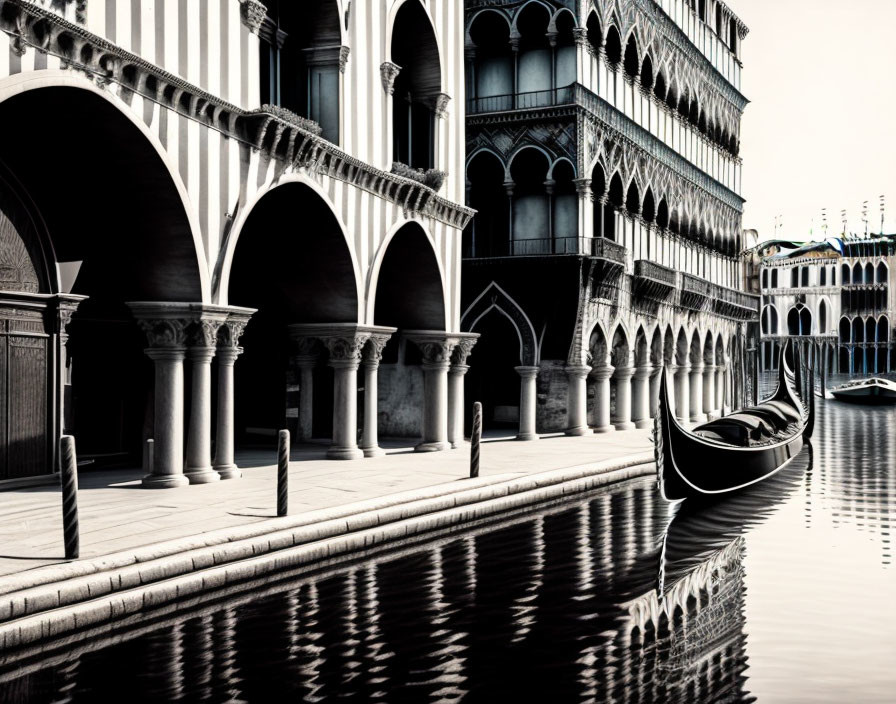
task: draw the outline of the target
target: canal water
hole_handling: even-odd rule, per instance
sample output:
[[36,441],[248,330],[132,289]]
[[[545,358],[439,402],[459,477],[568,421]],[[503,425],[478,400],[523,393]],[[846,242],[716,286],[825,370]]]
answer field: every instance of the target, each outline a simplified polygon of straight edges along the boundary
[[0,653],[0,701],[194,701],[472,701],[495,702],[632,701],[893,702],[896,687],[896,583],[890,521],[896,494],[896,408],[853,407],[827,400],[818,404],[819,417],[813,444],[773,479],[713,505],[682,504],[676,512],[659,498],[652,480],[641,480],[429,540],[235,592],[180,613],[151,616],[103,636],[73,640],[26,653]]

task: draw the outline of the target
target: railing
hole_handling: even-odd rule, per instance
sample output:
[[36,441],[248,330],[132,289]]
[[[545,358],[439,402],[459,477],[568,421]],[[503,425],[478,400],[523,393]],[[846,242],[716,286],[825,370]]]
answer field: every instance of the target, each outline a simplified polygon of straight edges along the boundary
[[542,107],[549,107],[573,103],[575,94],[573,85],[546,90],[472,98],[467,101],[467,114],[473,114],[532,109]]
[[716,284],[711,284],[711,294],[713,298],[729,305],[736,306],[743,309],[758,312],[760,296],[748,293]]
[[677,272],[673,269],[664,266],[651,261],[642,259],[634,261],[634,276],[647,279],[668,285],[670,287],[675,287],[677,283]]
[[624,265],[626,256],[626,248],[610,240],[601,238],[581,237],[561,237],[557,238],[539,238],[514,240],[497,243],[477,244],[463,253],[464,258],[492,258],[522,256],[568,255],[592,256]]
[[712,284],[704,279],[687,273],[681,273],[681,289],[683,293],[699,296],[707,298],[711,295]]

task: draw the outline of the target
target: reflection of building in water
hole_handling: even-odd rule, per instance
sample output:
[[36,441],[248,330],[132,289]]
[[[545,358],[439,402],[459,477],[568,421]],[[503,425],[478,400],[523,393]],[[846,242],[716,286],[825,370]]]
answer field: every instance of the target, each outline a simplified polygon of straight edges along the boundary
[[858,240],[834,240],[805,243],[776,240],[762,243],[756,251],[760,258],[762,361],[764,370],[773,368],[777,346],[787,339],[810,340],[823,355],[830,371],[860,374],[886,373],[896,368],[896,352],[893,345],[893,326],[896,321],[896,289],[889,286],[889,275],[896,262],[896,235],[881,235]]
[[745,667],[744,601],[745,597],[743,561],[745,542],[741,536],[665,588],[661,596],[657,591],[651,591],[625,605],[629,615],[620,632],[623,657],[630,658],[633,675],[643,687],[650,687],[650,701],[714,701],[738,693],[743,681],[741,675]]

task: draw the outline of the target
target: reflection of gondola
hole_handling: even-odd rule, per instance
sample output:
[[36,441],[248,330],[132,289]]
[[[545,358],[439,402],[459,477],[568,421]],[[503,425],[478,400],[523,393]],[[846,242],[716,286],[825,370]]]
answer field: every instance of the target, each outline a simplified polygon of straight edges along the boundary
[[742,674],[746,667],[744,560],[747,548],[744,536],[749,529],[762,522],[799,487],[803,474],[813,461],[810,445],[785,469],[766,481],[739,492],[681,504],[665,533],[657,586],[621,605],[624,615],[620,628],[622,641],[630,645],[622,651],[633,652],[631,667],[651,672],[653,695],[646,698],[667,701],[741,701],[743,680]]
[[[678,500],[690,497],[720,494],[743,488],[771,476],[793,459],[811,436],[814,424],[814,394],[808,394],[808,407],[804,408],[795,389],[794,375],[787,361],[788,342],[780,351],[778,386],[774,394],[762,404],[701,425],[689,431],[682,427],[674,416],[670,402],[665,369],[661,380],[659,405],[655,430],[655,450],[661,493],[666,500]],[[815,380],[810,379],[809,389]]]

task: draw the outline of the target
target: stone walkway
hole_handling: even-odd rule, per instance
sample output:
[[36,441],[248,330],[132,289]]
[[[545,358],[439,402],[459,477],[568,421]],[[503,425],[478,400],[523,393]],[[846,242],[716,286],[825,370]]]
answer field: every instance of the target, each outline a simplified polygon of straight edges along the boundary
[[[140,487],[141,470],[81,472],[79,499],[82,558],[94,557],[223,528],[249,524],[276,516],[276,453],[272,443],[271,449],[238,453],[237,461],[244,471],[241,479],[173,489],[147,490]],[[410,444],[385,441],[383,457],[349,461],[331,461],[324,458],[326,447],[309,445],[294,451],[291,458],[289,506],[291,515],[462,480],[469,472],[469,448],[430,454],[414,453]],[[583,437],[547,436],[536,442],[519,442],[500,436],[488,436],[482,446],[481,477],[508,479],[548,470],[582,466],[651,450],[646,429]],[[0,492],[0,577],[62,561],[61,495],[58,487],[47,486]]]

